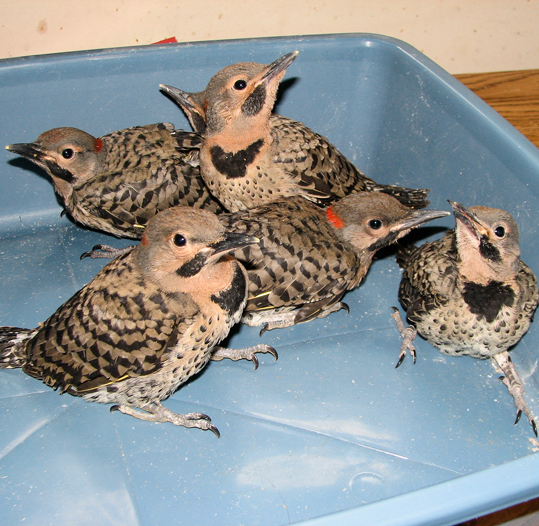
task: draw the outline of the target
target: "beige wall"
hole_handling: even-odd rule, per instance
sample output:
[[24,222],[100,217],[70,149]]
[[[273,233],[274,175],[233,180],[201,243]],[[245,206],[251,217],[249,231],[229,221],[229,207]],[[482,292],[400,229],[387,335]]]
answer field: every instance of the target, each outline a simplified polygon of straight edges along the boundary
[[328,0],[324,2],[316,0],[81,0],[4,0],[0,10],[0,58],[66,51],[147,44],[175,35],[179,42],[252,37],[350,32],[371,32],[397,37],[415,46],[451,73],[496,71],[539,67],[539,0]]

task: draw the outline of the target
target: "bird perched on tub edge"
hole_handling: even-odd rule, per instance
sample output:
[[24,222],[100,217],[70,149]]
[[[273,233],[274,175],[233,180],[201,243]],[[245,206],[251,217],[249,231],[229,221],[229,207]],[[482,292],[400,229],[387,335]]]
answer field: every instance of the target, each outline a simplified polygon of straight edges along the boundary
[[106,265],[95,278],[58,309],[50,318],[34,329],[0,327],[0,368],[20,367],[27,374],[44,382],[51,387],[96,402],[117,404],[112,408],[140,419],[211,430],[219,436],[217,429],[206,415],[198,413],[175,414],[160,403],[188,379],[203,369],[211,358],[251,359],[256,363],[256,352],[276,353],[266,344],[240,350],[215,347],[227,335],[231,326],[239,321],[246,302],[247,280],[245,269],[228,253],[258,240],[253,236],[228,232],[213,213],[184,207],[176,207],[160,213],[149,222],[141,241],[134,249]]
[[398,261],[404,269],[399,291],[399,299],[413,327],[405,328],[396,309],[394,315],[403,339],[398,367],[409,349],[415,359],[414,339],[416,331],[443,353],[454,356],[465,355],[480,359],[493,358],[506,376],[502,379],[514,398],[517,414],[516,424],[524,411],[537,436],[535,419],[524,398],[524,386],[508,353],[520,340],[528,330],[539,301],[539,291],[535,274],[520,258],[519,234],[517,224],[511,215],[503,210],[478,206],[467,208],[458,203],[450,202],[457,226],[440,239],[401,253]]
[[425,207],[428,190],[413,190],[390,185],[379,185],[364,175],[324,138],[301,123],[272,113],[279,85],[288,67],[298,54],[296,50],[267,65],[255,63],[240,63],[227,66],[211,78],[204,92],[188,93],[170,86],[160,85],[161,89],[183,108],[195,130],[203,136],[200,152],[200,165],[201,175],[212,193],[228,211],[233,212],[269,203],[284,197],[301,196],[324,207],[349,193],[367,190],[384,192],[394,196],[405,205],[417,208]]

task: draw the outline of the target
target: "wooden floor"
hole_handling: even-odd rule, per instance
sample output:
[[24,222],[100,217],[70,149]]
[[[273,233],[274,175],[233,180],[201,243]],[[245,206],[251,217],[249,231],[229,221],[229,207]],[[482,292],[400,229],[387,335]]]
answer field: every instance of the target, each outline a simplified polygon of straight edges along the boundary
[[462,523],[458,526],[539,526],[539,498],[499,511],[498,512]]
[[513,71],[509,72],[456,75],[456,78],[477,94],[512,124],[532,142],[539,147],[539,69],[537,70]]
[[[458,79],[496,110],[530,140],[535,146],[539,147],[539,70],[526,70],[495,73],[470,74],[456,75]],[[539,526],[539,498],[511,507],[489,515],[468,521],[458,526]]]

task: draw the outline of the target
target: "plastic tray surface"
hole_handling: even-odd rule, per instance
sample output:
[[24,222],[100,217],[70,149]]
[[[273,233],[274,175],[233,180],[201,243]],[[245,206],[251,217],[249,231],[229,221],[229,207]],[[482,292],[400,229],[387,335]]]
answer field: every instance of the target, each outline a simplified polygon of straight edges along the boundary
[[[397,298],[400,270],[391,254],[374,262],[363,286],[346,296],[351,312],[259,336],[258,328],[236,327],[227,343],[231,348],[266,342],[279,350],[279,361],[263,356],[257,372],[249,362],[214,362],[164,403],[174,411],[208,413],[223,436],[218,440],[212,433],[144,422],[54,391],[18,370],[0,370],[0,524],[48,525],[280,525],[305,521],[312,526],[336,524],[419,525],[451,524],[539,495],[539,462],[531,429],[524,418],[514,427],[514,404],[491,362],[444,356],[423,340],[417,340],[417,365],[409,358],[396,370],[400,339],[390,315]],[[97,136],[129,126],[167,121],[190,130],[182,111],[158,90],[160,82],[191,91],[202,90],[211,76],[227,64],[245,61],[268,63],[297,48],[300,52],[282,83],[276,111],[304,123],[327,138],[376,182],[431,188],[431,208],[450,209],[446,199],[507,209],[519,223],[523,259],[538,273],[539,153],[522,135],[445,71],[406,43],[375,35],[355,34],[155,46],[0,60],[1,144],[33,141],[41,132],[57,126],[74,126]],[[79,260],[79,255],[99,241],[123,247],[130,242],[82,229],[63,217],[48,177],[30,163],[0,149],[0,324],[34,328],[98,272],[104,260]],[[539,415],[538,354],[539,327],[534,325],[511,354],[526,384],[528,404]],[[440,236],[455,221],[449,216],[420,231],[419,242]]]

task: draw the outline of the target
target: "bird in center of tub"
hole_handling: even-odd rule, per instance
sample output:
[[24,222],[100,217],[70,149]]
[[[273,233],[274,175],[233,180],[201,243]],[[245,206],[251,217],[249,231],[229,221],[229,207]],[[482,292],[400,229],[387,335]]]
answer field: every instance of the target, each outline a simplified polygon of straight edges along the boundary
[[377,251],[393,243],[414,228],[430,220],[448,215],[447,211],[427,210],[415,210],[405,206],[392,196],[376,192],[359,192],[343,197],[325,210],[299,196],[288,198],[253,209],[218,216],[228,230],[257,237],[261,241],[255,245],[243,247],[233,252],[234,256],[247,267],[249,282],[249,292],[243,322],[253,326],[263,325],[262,331],[290,326],[326,316],[347,306],[341,301],[345,293],[360,285],[367,273]]
[[391,185],[379,185],[362,173],[334,146],[325,138],[311,130],[301,123],[273,113],[278,87],[288,67],[299,53],[294,51],[267,65],[255,63],[239,63],[227,66],[211,78],[205,90],[197,93],[188,93],[170,86],[160,85],[161,89],[183,108],[195,131],[202,134],[203,140],[200,151],[200,163],[201,175],[209,189],[228,211],[233,212],[266,204],[284,197],[301,196],[323,207],[348,194],[360,191],[384,192],[394,196],[404,205],[416,208],[426,207],[428,190],[414,190]]
[[399,291],[399,299],[412,326],[406,329],[397,310],[393,314],[403,338],[398,367],[409,350],[415,359],[415,349],[413,342],[417,332],[443,353],[453,356],[467,355],[479,359],[493,358],[504,374],[503,380],[514,399],[517,412],[516,424],[523,412],[537,434],[535,419],[524,398],[524,385],[508,353],[520,340],[528,330],[539,302],[539,291],[535,274],[520,258],[519,234],[517,224],[511,215],[503,210],[479,206],[467,208],[456,202],[451,203],[457,226],[441,238],[413,249],[405,248],[396,258],[404,270]]

